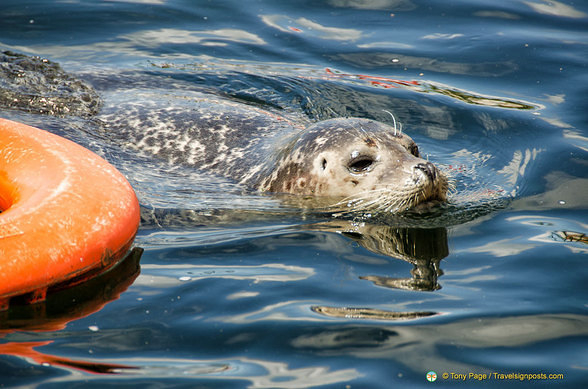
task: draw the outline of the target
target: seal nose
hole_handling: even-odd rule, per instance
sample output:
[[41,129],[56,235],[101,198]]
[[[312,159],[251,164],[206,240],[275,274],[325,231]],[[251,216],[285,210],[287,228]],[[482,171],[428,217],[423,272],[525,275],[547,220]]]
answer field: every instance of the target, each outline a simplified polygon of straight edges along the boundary
[[425,163],[420,163],[414,166],[414,169],[417,170],[422,171],[431,181],[435,181],[435,180],[437,176],[437,169],[432,163],[428,162],[423,162]]

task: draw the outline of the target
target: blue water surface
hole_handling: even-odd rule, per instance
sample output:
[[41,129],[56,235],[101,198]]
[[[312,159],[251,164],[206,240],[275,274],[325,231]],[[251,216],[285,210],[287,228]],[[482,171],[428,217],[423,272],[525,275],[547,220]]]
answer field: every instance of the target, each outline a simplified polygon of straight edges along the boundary
[[[183,167],[172,167],[127,150],[77,116],[39,114],[0,106],[0,116],[57,132],[99,153],[120,169],[134,186],[142,206],[143,222],[135,242],[145,253],[128,259],[108,275],[73,290],[60,292],[34,307],[14,306],[0,314],[0,387],[117,387],[374,388],[452,386],[549,386],[584,387],[588,382],[588,336],[586,266],[588,247],[588,117],[585,101],[588,90],[588,4],[581,1],[447,1],[379,0],[279,1],[84,0],[58,1],[4,0],[0,5],[0,49],[47,58],[93,86],[107,104],[158,94],[183,102],[195,91],[227,96],[236,101],[276,111],[303,124],[338,116],[358,116],[392,123],[391,112],[424,153],[454,178],[456,188],[448,204],[423,214],[334,216],[304,211],[289,199],[245,193],[232,182]],[[426,380],[431,370],[438,376],[433,384]]]

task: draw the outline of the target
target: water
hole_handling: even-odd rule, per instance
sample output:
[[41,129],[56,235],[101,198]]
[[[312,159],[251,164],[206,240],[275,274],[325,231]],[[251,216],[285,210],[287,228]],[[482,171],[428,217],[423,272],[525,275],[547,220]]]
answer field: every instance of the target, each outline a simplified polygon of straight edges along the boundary
[[[361,116],[392,124],[391,111],[424,154],[451,174],[457,186],[448,206],[399,216],[341,217],[302,211],[294,199],[246,194],[228,180],[181,167],[170,167],[130,151],[101,131],[82,113],[55,116],[28,112],[25,107],[0,107],[1,116],[57,132],[103,155],[130,179],[142,204],[143,222],[135,244],[145,249],[139,263],[132,257],[107,277],[50,297],[45,304],[32,308],[15,306],[0,315],[0,385],[7,387],[119,386],[236,387],[374,387],[453,385],[465,374],[465,386],[526,385],[517,374],[533,374],[531,384],[583,387],[588,367],[585,266],[586,253],[588,116],[584,110],[587,80],[588,6],[582,2],[534,1],[491,2],[439,1],[214,2],[138,1],[1,2],[0,49],[48,58],[93,86],[107,105],[140,97],[178,102],[195,93],[209,93],[278,112],[302,124],[338,116]],[[430,370],[439,376],[433,385],[425,379]]]

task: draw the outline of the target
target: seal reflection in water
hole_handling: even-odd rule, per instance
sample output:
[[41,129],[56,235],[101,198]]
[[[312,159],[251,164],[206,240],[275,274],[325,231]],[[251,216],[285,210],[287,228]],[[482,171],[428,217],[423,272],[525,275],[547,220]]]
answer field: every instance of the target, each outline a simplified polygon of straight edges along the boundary
[[259,182],[258,189],[262,191],[345,198],[338,205],[346,204],[355,210],[386,212],[404,210],[429,201],[445,201],[448,188],[448,181],[445,175],[431,163],[421,159],[417,145],[410,137],[385,124],[371,120],[355,118],[338,118],[319,122],[302,131],[300,135],[290,146],[283,150],[273,172]]

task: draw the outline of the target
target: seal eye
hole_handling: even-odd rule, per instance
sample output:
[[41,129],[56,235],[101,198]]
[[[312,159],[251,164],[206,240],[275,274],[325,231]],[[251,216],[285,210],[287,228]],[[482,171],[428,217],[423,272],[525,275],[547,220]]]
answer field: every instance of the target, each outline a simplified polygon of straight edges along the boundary
[[368,156],[359,156],[352,159],[348,166],[348,169],[353,173],[360,173],[368,171],[374,163],[374,159]]
[[410,150],[409,150],[411,154],[417,157],[420,157],[420,155],[418,147],[416,144],[414,144],[410,146]]

